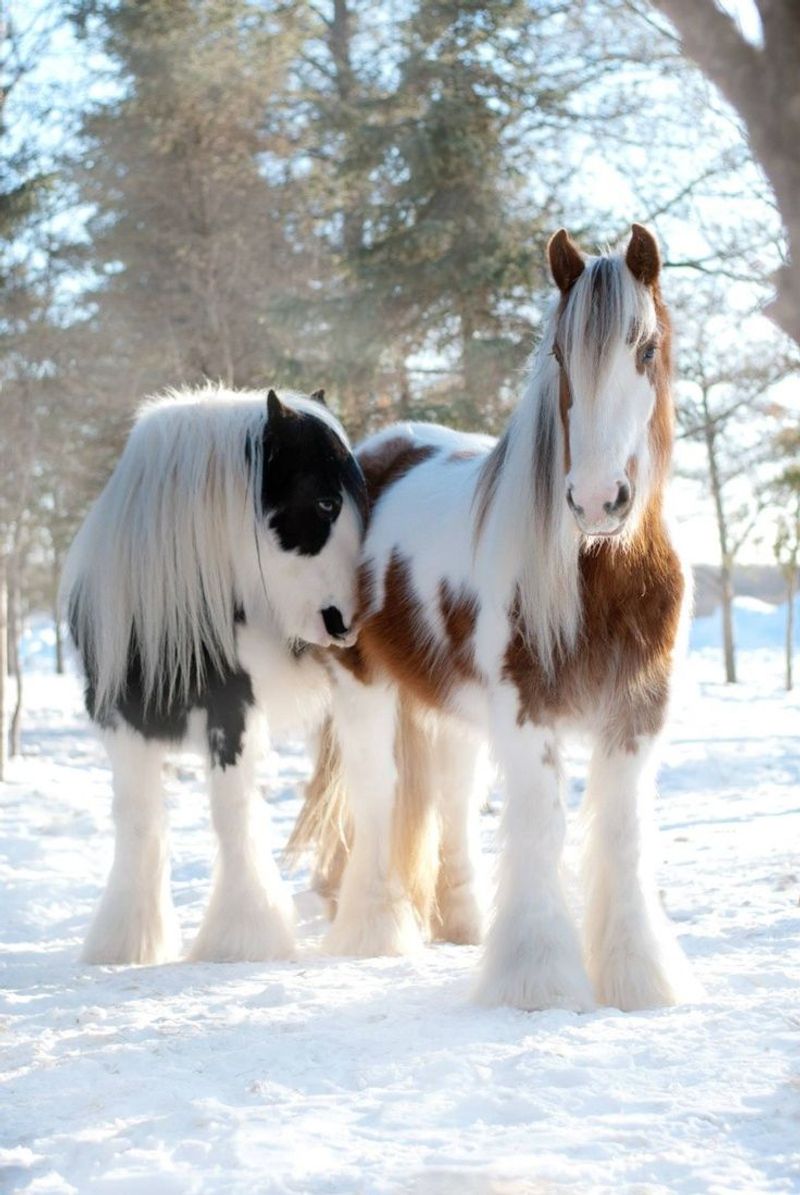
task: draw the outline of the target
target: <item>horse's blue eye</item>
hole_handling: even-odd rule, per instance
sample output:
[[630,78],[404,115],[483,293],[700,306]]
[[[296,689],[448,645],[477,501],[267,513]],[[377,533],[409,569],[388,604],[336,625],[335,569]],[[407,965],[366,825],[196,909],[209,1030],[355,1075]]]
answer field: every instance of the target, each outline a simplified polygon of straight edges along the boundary
[[337,510],[338,505],[335,499],[322,498],[316,500],[316,505],[318,512],[326,518],[332,518]]
[[656,345],[649,345],[644,349],[642,357],[644,361],[650,361],[654,359],[656,351]]

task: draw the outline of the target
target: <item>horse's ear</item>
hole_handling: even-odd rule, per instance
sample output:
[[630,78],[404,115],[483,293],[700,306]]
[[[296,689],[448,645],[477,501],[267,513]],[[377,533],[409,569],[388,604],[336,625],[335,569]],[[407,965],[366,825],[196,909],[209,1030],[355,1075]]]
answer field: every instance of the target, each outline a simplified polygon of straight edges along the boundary
[[550,267],[554,281],[563,294],[567,294],[585,268],[585,260],[566,230],[561,228],[549,240],[547,250]]
[[633,275],[643,285],[650,286],[654,284],[659,276],[661,265],[661,260],[658,242],[654,234],[641,224],[633,223],[631,237],[626,253],[626,264]]
[[286,409],[273,389],[269,389],[267,397],[267,403],[268,423],[273,429],[277,427],[286,413]]
[[310,398],[326,406],[325,391],[322,387],[310,393]]

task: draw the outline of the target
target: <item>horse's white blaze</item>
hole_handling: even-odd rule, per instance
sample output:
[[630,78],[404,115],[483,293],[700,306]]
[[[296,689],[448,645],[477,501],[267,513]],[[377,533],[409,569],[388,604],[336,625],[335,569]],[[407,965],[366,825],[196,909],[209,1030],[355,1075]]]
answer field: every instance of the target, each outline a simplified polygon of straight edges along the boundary
[[[620,519],[608,510],[616,502],[620,486],[624,484],[633,492],[647,493],[647,472],[649,468],[648,428],[655,401],[655,391],[648,374],[637,369],[634,348],[622,345],[614,355],[614,361],[600,392],[589,401],[582,401],[574,396],[569,416],[570,468],[565,480],[566,490],[581,513],[576,516],[581,530],[588,534],[610,533],[620,525]],[[630,461],[635,461],[635,477],[630,477]]]

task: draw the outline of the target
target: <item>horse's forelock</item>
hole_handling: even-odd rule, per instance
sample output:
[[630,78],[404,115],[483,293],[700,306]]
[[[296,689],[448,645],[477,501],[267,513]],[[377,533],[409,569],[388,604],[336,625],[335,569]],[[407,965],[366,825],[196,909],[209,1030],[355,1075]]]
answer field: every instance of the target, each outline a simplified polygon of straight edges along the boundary
[[574,395],[591,400],[602,390],[621,346],[638,347],[655,333],[657,326],[656,308],[650,290],[634,280],[621,255],[607,255],[589,260],[585,270],[558,308],[554,338],[559,347]]

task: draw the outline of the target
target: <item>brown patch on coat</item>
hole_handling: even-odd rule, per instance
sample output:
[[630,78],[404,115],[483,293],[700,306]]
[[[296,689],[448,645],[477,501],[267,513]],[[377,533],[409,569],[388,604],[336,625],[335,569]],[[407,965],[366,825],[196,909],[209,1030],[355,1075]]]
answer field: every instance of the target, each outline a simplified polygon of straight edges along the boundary
[[437,453],[438,449],[432,445],[423,445],[416,443],[406,436],[398,434],[384,441],[372,448],[368,447],[360,450],[356,455],[365,477],[370,508],[372,508],[384,492],[418,465],[429,459]]
[[[362,683],[369,684],[374,678],[374,670],[363,647],[360,634],[354,646],[346,648],[332,648],[324,649],[323,658],[332,660]],[[374,575],[372,565],[366,561],[359,569],[357,588],[357,605],[356,622],[360,624],[369,614],[374,598]]]
[[474,661],[473,638],[477,621],[479,605],[476,595],[465,591],[458,595],[446,580],[441,580],[439,587],[439,605],[451,654],[448,662],[461,678],[474,678],[476,674]]
[[541,762],[543,766],[555,769],[557,768],[558,764],[557,758],[552,744],[548,743],[544,750],[541,758]]
[[330,649],[336,665],[342,668],[363,684],[371,683],[374,673],[369,661],[360,646],[360,641],[353,646],[341,649],[334,648]]
[[546,674],[517,621],[506,649],[502,676],[516,686],[519,696],[518,721],[550,726],[560,717],[577,716],[604,705],[607,710],[605,732],[614,746],[628,751],[638,736],[658,734],[665,720],[674,645],[677,637],[684,587],[681,565],[662,523],[659,497],[647,511],[631,545],[622,547],[609,540],[583,548],[580,560],[583,618],[580,639],[572,651],[557,650],[552,678]]
[[466,591],[456,594],[445,581],[439,586],[439,603],[446,634],[444,640],[437,641],[434,631],[426,620],[424,607],[415,590],[408,560],[395,550],[391,556],[384,578],[384,596],[381,608],[366,617],[359,638],[359,646],[371,664],[386,671],[392,679],[426,706],[440,708],[455,684],[478,679],[472,642],[479,609],[477,597]]

